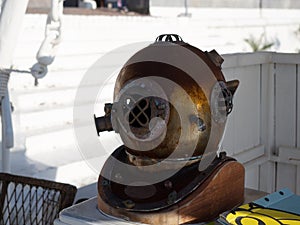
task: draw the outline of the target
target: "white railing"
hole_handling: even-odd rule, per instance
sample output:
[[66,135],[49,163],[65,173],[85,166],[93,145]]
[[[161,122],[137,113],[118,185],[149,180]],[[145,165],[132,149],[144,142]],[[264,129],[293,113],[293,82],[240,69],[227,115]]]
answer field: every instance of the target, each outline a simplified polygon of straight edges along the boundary
[[245,165],[246,171],[246,186],[270,192],[283,187],[288,187],[295,192],[300,194],[300,94],[299,90],[300,84],[299,74],[300,72],[300,54],[289,54],[266,52],[260,53],[238,54],[223,55],[225,62],[222,68],[227,79],[240,79],[240,85],[234,99],[234,109],[228,120],[227,128],[223,144],[224,149],[231,155],[235,157]]

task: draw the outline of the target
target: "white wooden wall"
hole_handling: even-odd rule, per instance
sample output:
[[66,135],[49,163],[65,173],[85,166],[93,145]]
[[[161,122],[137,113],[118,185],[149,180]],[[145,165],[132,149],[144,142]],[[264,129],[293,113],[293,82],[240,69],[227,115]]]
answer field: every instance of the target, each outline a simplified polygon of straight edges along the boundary
[[240,85],[234,97],[234,109],[228,120],[227,128],[223,143],[223,147],[229,155],[232,155],[245,165],[246,171],[246,186],[257,189],[270,192],[277,190],[284,187],[288,187],[297,194],[300,194],[300,91],[300,81],[299,77],[300,61],[300,54],[294,54],[272,53],[263,52],[261,53],[237,54],[224,55],[225,62],[223,68],[226,79],[240,79]]

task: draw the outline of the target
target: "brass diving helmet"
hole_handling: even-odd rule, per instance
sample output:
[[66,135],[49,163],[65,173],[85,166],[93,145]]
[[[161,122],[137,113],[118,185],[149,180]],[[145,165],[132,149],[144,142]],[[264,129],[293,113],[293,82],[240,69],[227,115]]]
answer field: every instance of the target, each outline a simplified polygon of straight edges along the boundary
[[[105,163],[100,174],[98,182],[98,206],[104,213],[133,221],[155,224],[161,224],[162,217],[169,221],[173,219],[178,222],[170,222],[166,224],[176,224],[213,218],[221,212],[242,202],[243,196],[243,167],[232,159],[223,154],[217,155],[228,115],[232,110],[233,105],[232,100],[239,83],[237,80],[226,81],[221,70],[222,58],[216,51],[204,52],[182,40],[177,34],[165,34],[158,37],[155,42],[137,52],[124,65],[118,75],[114,90],[114,104],[105,104],[105,116],[94,119],[98,133],[104,131],[114,131],[119,134],[124,144],[115,150]],[[198,205],[205,195],[205,190],[210,189],[209,181],[213,180],[220,184],[216,190],[225,187],[219,179],[214,179],[220,169],[229,177],[235,172],[240,175],[236,180],[237,194],[231,197],[230,203],[219,201],[211,211],[201,208],[191,211],[191,208],[195,209],[194,204]],[[225,192],[211,193],[221,199],[229,195]],[[236,190],[227,186],[225,188],[230,193]],[[196,199],[195,203],[191,203],[192,199]]]
[[196,161],[202,157],[204,153],[216,152],[224,131],[227,115],[232,111],[232,97],[239,83],[237,80],[226,82],[221,67],[223,60],[216,51],[204,52],[186,43],[177,35],[160,35],[154,43],[134,54],[122,68],[116,80],[114,92],[114,104],[105,104],[106,117],[96,118],[97,131],[112,130],[120,134],[126,148],[126,152],[131,162],[138,166],[148,165],[162,160],[170,162],[174,160],[186,163]]

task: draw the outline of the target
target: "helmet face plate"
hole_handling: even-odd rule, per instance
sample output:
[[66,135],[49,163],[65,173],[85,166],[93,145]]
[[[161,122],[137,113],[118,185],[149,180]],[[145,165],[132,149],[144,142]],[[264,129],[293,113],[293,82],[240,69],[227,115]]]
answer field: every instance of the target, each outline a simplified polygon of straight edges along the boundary
[[[188,160],[195,157],[201,158],[209,146],[211,154],[212,148],[217,153],[219,142],[222,137],[227,115],[222,117],[219,106],[214,102],[222,102],[222,91],[214,92],[219,82],[225,82],[221,69],[215,65],[205,53],[198,49],[181,41],[179,45],[175,44],[155,43],[141,50],[129,59],[120,72],[116,82],[114,94],[114,105],[122,104],[120,100],[131,104],[126,113],[120,113],[120,109],[115,109],[116,113],[112,115],[114,129],[119,133],[129,153],[138,157],[160,160],[165,159],[170,160],[183,159]],[[217,101],[211,101],[215,93],[219,93]],[[180,65],[175,65],[181,56]],[[151,60],[158,57],[158,61]]]

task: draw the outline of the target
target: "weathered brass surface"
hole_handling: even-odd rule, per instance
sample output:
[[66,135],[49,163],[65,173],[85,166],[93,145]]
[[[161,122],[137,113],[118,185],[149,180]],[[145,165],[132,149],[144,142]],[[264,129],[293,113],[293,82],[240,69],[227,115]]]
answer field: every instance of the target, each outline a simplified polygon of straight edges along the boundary
[[238,80],[226,81],[221,70],[223,59],[216,51],[204,52],[197,48],[186,43],[177,35],[162,35],[157,38],[156,42],[134,54],[124,65],[117,78],[114,90],[114,102],[112,107],[107,108],[105,116],[100,118],[95,118],[96,126],[98,132],[113,130],[120,135],[124,145],[115,150],[105,163],[98,180],[98,206],[104,213],[134,221],[152,224],[183,224],[188,222],[203,221],[214,218],[221,212],[229,209],[242,202],[244,189],[244,169],[242,165],[223,154],[217,157],[217,153],[223,134],[228,114],[232,111],[233,103],[232,98],[239,84]]
[[[204,93],[202,86],[208,84],[199,84],[188,74],[175,66],[160,62],[152,61],[144,61],[138,62],[140,57],[141,59],[146,55],[159,55],[162,51],[174,53],[174,46],[168,45],[158,46],[158,44],[154,43],[134,55],[121,70],[115,84],[114,96],[115,100],[125,86],[138,79],[143,78],[152,79],[153,76],[158,76],[176,83],[181,88],[173,87],[170,91],[168,86],[160,83],[161,87],[166,92],[170,102],[176,102],[176,106],[183,108],[188,107],[188,101],[183,93],[184,90],[194,105],[196,110],[189,115],[192,122],[188,124],[181,124],[182,115],[180,115],[173,105],[169,104],[169,111],[168,116],[165,120],[167,123],[167,129],[164,140],[156,147],[148,151],[142,151],[138,148],[132,150],[129,146],[127,151],[132,155],[136,156],[136,162],[140,162],[144,159],[148,158],[154,161],[167,158],[170,159],[188,159],[192,157],[201,157],[205,151],[210,137],[212,139],[214,151],[217,151],[217,146],[223,134],[225,122],[214,124],[216,129],[212,131],[212,118],[210,93]],[[175,43],[196,54],[201,62],[202,60],[209,68],[212,74],[199,74],[199,76],[213,76],[206,79],[214,79],[216,83],[221,82],[229,86],[227,90],[229,94],[234,93],[238,85],[238,81],[226,82],[221,70],[222,58],[214,51],[210,52],[204,52],[182,41],[176,41]],[[131,127],[131,131],[135,136],[140,137],[148,132],[144,126],[139,128],[135,127]],[[186,154],[186,150],[194,148],[193,155]],[[139,147],[138,141],[128,138],[132,143],[136,142]],[[152,106],[150,111],[154,111]],[[210,135],[214,131],[214,136]],[[176,154],[173,153],[176,148]],[[120,133],[125,131],[119,130]],[[182,126],[186,126],[184,130]],[[125,146],[127,141],[124,141]]]

